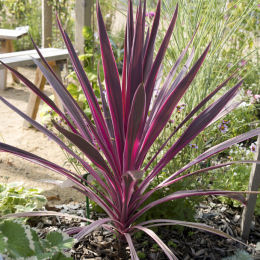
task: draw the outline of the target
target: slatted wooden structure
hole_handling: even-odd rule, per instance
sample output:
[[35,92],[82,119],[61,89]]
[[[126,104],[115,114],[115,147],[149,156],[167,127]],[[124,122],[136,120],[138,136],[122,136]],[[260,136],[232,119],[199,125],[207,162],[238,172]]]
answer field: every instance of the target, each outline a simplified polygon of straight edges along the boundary
[[[29,28],[28,26],[24,26],[22,27],[18,27],[15,29],[0,29],[0,34],[1,48],[0,52],[3,53],[7,53],[14,52],[14,48],[13,41],[18,39],[24,36],[25,35],[27,35]],[[6,76],[7,70],[3,70],[1,76],[1,81],[6,80]],[[19,83],[19,80],[13,75],[12,74],[13,80],[14,82]],[[6,84],[6,82],[3,82],[3,84]],[[5,75],[2,74],[5,73]]]
[[[40,59],[40,58],[35,50],[27,50],[29,51],[24,51],[0,54],[0,60],[6,64],[12,67],[19,67],[28,66],[34,64],[32,57],[36,59]],[[48,62],[58,77],[61,79],[61,75],[60,66],[62,63],[66,62],[69,56],[67,49],[45,48],[40,50],[43,56]],[[27,110],[27,115],[34,119],[35,119],[37,114],[40,102],[40,98],[31,92],[28,103]],[[36,72],[35,81],[35,85],[41,90],[43,91],[46,80],[41,71],[37,68]],[[4,90],[6,87],[6,80],[2,78],[6,76],[4,66],[0,63],[0,79],[1,77],[0,86],[0,90]],[[54,94],[56,103],[60,109],[63,109],[58,97],[54,91]],[[29,126],[27,122],[25,122],[24,126]]]

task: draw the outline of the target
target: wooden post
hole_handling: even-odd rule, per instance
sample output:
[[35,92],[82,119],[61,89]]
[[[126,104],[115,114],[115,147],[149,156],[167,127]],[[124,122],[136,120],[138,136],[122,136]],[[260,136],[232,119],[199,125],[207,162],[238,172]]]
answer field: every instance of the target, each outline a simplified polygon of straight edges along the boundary
[[[7,53],[14,52],[13,40],[6,39],[2,41],[1,52],[2,53]],[[0,72],[1,75],[0,76],[1,80],[0,85],[0,89],[3,90],[6,88],[7,76],[7,71],[6,69],[2,69]],[[21,81],[12,73],[12,76],[13,82],[18,83]]]
[[[249,235],[255,207],[256,204],[257,194],[248,194],[247,197],[247,207],[246,205],[243,211],[241,226],[241,235],[244,240],[248,240]],[[260,185],[260,164],[253,164],[250,176],[249,185],[248,191],[256,191],[259,189]],[[256,160],[260,161],[260,136],[258,136],[258,139],[256,153]]]
[[[34,120],[36,119],[36,118],[40,103],[40,97],[35,94],[31,91],[30,94],[27,107],[27,115]],[[39,68],[37,68],[36,72],[35,79],[34,83],[36,87],[37,87],[42,91],[43,91],[46,80],[44,76],[41,72]],[[27,121],[25,120],[23,125],[25,126],[23,127],[29,127],[32,125]]]
[[93,4],[93,0],[76,0],[75,7],[75,47],[78,52],[78,54],[84,54],[85,40],[83,36],[83,30],[84,26],[91,27],[91,13]]
[[[49,64],[56,75],[60,80],[62,83],[61,71],[59,66],[60,65],[56,63],[58,62],[49,62]],[[64,113],[64,109],[63,104],[55,90],[52,88],[54,96],[54,99],[55,103],[60,110]]]
[[5,69],[1,69],[0,72],[0,91],[4,91],[6,87],[7,75],[7,70]]
[[[34,120],[36,120],[36,117],[39,109],[40,101],[41,101],[40,97],[31,91],[29,98],[27,109],[27,115]],[[35,85],[42,91],[43,91],[46,81],[46,79],[38,67],[36,71],[35,81]],[[54,61],[50,61],[52,62],[48,62],[48,63],[55,73],[60,80],[61,80],[61,73],[59,67],[59,65]],[[61,101],[59,97],[53,89],[55,101],[56,104],[61,111],[64,112],[63,106]],[[29,122],[25,120],[23,125],[27,128],[31,126]]]
[[43,48],[47,48],[51,46],[52,40],[52,6],[50,1],[48,0],[42,0],[42,46]]

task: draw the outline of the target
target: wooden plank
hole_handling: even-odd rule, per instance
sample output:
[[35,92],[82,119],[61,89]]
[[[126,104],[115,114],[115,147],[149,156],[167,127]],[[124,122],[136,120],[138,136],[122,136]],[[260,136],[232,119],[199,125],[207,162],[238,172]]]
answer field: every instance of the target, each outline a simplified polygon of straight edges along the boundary
[[[19,66],[26,66],[34,64],[32,57],[39,60],[40,58],[35,50],[30,50],[28,51],[16,52],[14,53],[0,54],[0,60],[12,67]],[[65,49],[46,48],[48,49],[41,49],[42,54],[44,58],[48,61],[58,61],[65,60],[69,57],[68,53],[69,52]],[[4,68],[4,67],[1,63],[0,65],[0,69]]]
[[15,40],[21,37],[22,36],[26,35],[28,32],[28,27],[26,26],[22,27],[19,27],[15,29],[0,29],[0,39],[7,40],[5,39],[10,40]]
[[[253,218],[256,203],[257,195],[258,194],[248,194],[247,197],[247,205],[244,207],[242,215],[241,230],[241,235],[244,240],[248,240],[251,225]],[[248,190],[251,191],[256,191],[259,189],[260,185],[260,165],[258,164],[254,164],[251,171]],[[257,149],[256,153],[256,157],[255,159],[260,161],[260,136],[258,136]]]
[[[40,103],[41,100],[40,99],[37,95],[32,92],[31,91],[28,102],[27,110],[26,114],[35,121],[36,118]],[[42,91],[46,82],[46,80],[39,68],[37,68],[36,73],[35,82],[34,82],[37,87]],[[29,122],[25,121],[24,122],[24,127],[28,127],[27,128],[31,126]]]
[[48,0],[42,0],[42,46],[43,48],[47,48],[51,46],[52,42],[52,2]]
[[[39,108],[39,107],[41,100],[37,95],[30,91],[30,95],[27,107],[27,115],[34,120],[36,119]],[[35,80],[35,84],[42,92],[46,83],[46,79],[43,75],[41,71],[37,68]],[[59,64],[58,64],[54,61],[48,63],[53,70],[57,76],[62,82],[60,67],[59,69]],[[64,108],[62,103],[59,97],[55,91],[53,90],[55,101],[56,104],[61,111],[64,112]],[[24,123],[24,127],[28,128],[28,127],[32,126],[25,120]]]
[[[36,57],[34,58],[39,58],[38,54],[37,54],[36,50],[27,50],[25,51],[21,51],[9,53],[2,53],[0,54],[0,58],[7,58],[21,56],[28,55]],[[43,56],[45,57],[49,56],[53,56],[57,55],[58,56],[62,54],[68,54],[68,53],[67,49],[49,48],[41,48],[40,50]]]
[[[49,62],[49,64],[56,75],[60,80],[62,82],[61,72],[60,69],[59,64],[56,63],[58,62]],[[55,90],[52,88],[54,96],[54,99],[55,103],[59,109],[63,112],[64,112],[64,109],[63,104],[61,100]]]
[[75,49],[77,50],[79,54],[84,54],[85,42],[85,40],[83,36],[83,28],[86,27],[90,27],[91,29],[91,15],[93,4],[93,0],[76,0],[75,7]]

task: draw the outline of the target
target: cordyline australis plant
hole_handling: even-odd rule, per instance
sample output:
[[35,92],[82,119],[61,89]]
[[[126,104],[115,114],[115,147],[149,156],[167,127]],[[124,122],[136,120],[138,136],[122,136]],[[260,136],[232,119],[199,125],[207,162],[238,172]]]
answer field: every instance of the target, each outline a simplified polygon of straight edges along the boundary
[[[54,110],[66,123],[67,127],[57,123],[53,122],[55,128],[80,150],[89,160],[84,160],[70,149],[52,132],[30,118],[1,97],[2,101],[54,141],[72,156],[76,158],[99,185],[99,189],[87,180],[87,186],[83,184],[85,180],[81,176],[40,157],[4,143],[0,143],[0,150],[11,153],[28,160],[36,163],[63,175],[73,182],[74,188],[94,201],[106,212],[108,217],[94,221],[83,227],[70,228],[67,232],[79,240],[95,229],[101,226],[114,232],[119,240],[128,242],[132,259],[138,259],[131,236],[136,232],[141,230],[153,238],[167,255],[169,259],[178,259],[174,254],[150,228],[155,226],[172,225],[182,225],[212,232],[230,238],[228,235],[203,224],[175,220],[159,219],[138,223],[138,218],[157,205],[172,200],[201,195],[222,195],[231,197],[240,201],[245,204],[244,192],[213,190],[187,190],[179,191],[150,203],[146,202],[153,193],[187,177],[235,163],[229,162],[201,169],[195,172],[185,173],[186,170],[234,144],[260,134],[260,128],[251,131],[219,144],[204,152],[185,166],[151,189],[150,184],[168,163],[204,129],[221,115],[227,103],[231,101],[237,93],[243,81],[239,82],[195,117],[193,116],[221,89],[225,86],[232,76],[219,86],[191,111],[181,124],[177,126],[170,135],[168,139],[149,162],[144,165],[145,158],[151,147],[171,117],[172,113],[176,112],[176,107],[198,72],[209,50],[210,44],[188,71],[193,58],[193,50],[179,74],[175,76],[177,70],[188,50],[193,38],[181,54],[163,84],[160,84],[162,61],[176,22],[178,10],[178,5],[157,54],[154,58],[154,47],[159,24],[161,3],[159,0],[151,29],[145,32],[145,26],[146,4],[139,4],[134,22],[132,0],[129,0],[127,23],[125,37],[125,46],[123,72],[121,82],[98,2],[97,3],[97,17],[106,91],[104,92],[100,83],[102,102],[101,108],[69,38],[58,20],[60,30],[70,55],[71,61],[85,95],[93,116],[93,122],[86,116],[54,73],[35,46],[43,62],[34,61],[62,100],[66,113],[62,112],[49,98],[18,72],[5,65],[9,69]],[[188,121],[190,123],[168,150],[164,149],[168,142]],[[23,213],[21,215],[54,215],[59,213],[47,212]],[[158,162],[153,169],[149,171],[151,163],[157,158]],[[160,91],[155,96],[154,90]],[[242,161],[247,164],[253,161]]]

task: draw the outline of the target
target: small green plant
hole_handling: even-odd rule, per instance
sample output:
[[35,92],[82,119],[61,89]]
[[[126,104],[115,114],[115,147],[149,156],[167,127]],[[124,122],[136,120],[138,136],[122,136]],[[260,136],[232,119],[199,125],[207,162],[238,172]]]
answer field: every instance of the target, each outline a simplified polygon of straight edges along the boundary
[[53,231],[47,234],[45,239],[40,238],[35,230],[26,225],[8,220],[0,222],[0,252],[4,257],[8,257],[8,259],[34,259],[45,260],[49,259],[54,260],[69,260],[73,258],[67,256],[61,251],[68,249],[72,247],[74,243],[74,239],[63,233],[57,231]]
[[7,214],[19,212],[32,211],[37,209],[41,209],[46,203],[47,201],[45,197],[46,196],[40,195],[40,190],[36,188],[26,188],[22,186],[22,183],[10,183],[8,184],[0,184],[0,216]]
[[141,251],[138,251],[137,254],[140,260],[141,259],[147,259],[147,257],[145,253]]

